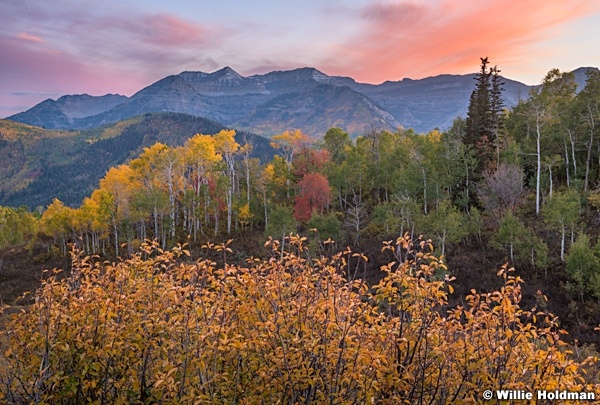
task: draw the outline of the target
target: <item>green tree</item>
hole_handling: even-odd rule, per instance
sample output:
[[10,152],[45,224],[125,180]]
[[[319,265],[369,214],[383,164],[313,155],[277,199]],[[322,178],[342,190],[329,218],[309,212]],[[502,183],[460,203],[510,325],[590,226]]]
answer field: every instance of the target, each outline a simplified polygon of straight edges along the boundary
[[480,173],[491,168],[499,156],[499,133],[502,126],[502,111],[503,103],[501,95],[502,89],[502,82],[499,75],[500,70],[495,67],[488,69],[489,59],[486,57],[481,59],[481,67],[475,78],[476,86],[471,96],[467,113],[465,131],[463,140],[464,144],[475,150],[478,163],[476,173]]
[[445,256],[446,245],[458,242],[467,235],[466,217],[447,199],[441,201],[436,209],[423,218],[423,223],[422,227],[426,236],[430,237],[434,240],[436,245],[441,246],[441,254]]
[[572,235],[575,231],[581,208],[581,200],[578,192],[573,189],[569,189],[554,194],[543,208],[542,213],[545,222],[551,226],[560,228],[561,236],[561,252],[560,257],[563,262],[565,261],[565,248],[567,231],[570,230]]
[[528,261],[533,268],[546,268],[548,264],[548,248],[544,241],[537,236],[516,217],[512,211],[506,211],[503,217],[500,219],[498,228],[490,240],[490,246],[501,251],[508,249],[509,258],[512,263],[518,260],[525,264]]
[[17,208],[5,207],[0,206],[0,249],[4,249],[9,247],[21,245],[32,240],[37,232],[38,224],[38,220],[24,207]]
[[399,231],[402,218],[398,214],[397,205],[393,202],[385,202],[374,207],[371,224],[375,226],[379,233],[386,236]]
[[500,221],[498,229],[490,241],[490,246],[503,251],[504,247],[508,247],[510,260],[514,263],[515,251],[515,247],[523,237],[525,237],[527,230],[520,220],[514,216],[515,215],[509,210]]
[[269,220],[268,225],[266,228],[266,235],[271,236],[276,239],[281,237],[281,251],[283,252],[285,244],[285,240],[286,236],[293,232],[295,232],[297,227],[297,223],[293,215],[293,210],[288,207],[279,205],[273,208],[269,214]]
[[592,174],[593,152],[598,148],[598,132],[600,129],[600,71],[588,68],[586,85],[582,91],[575,97],[574,110],[579,122],[579,126],[584,133],[587,133],[587,141],[585,142],[586,152],[585,166],[584,189],[586,192],[590,189],[590,185]]
[[330,152],[332,161],[338,164],[342,162],[346,159],[347,152],[349,147],[351,147],[352,143],[347,132],[344,131],[340,128],[335,127],[329,129],[326,133],[323,138],[323,144],[325,149]]
[[335,242],[338,246],[344,244],[345,240],[340,220],[339,220],[334,212],[326,215],[314,214],[308,222],[307,225],[309,229],[315,229],[317,232],[319,243],[330,241]]
[[572,100],[575,94],[576,85],[573,74],[561,72],[557,69],[553,69],[545,76],[541,88],[536,88],[531,91],[527,100],[519,103],[511,116],[516,121],[525,118],[520,124],[513,124],[514,128],[518,126],[520,131],[527,131],[520,136],[533,142],[525,143],[526,151],[535,157],[535,213],[540,215],[541,207],[541,189],[542,163],[545,156],[553,153],[549,147],[542,149],[542,145],[549,146],[556,135],[560,121],[561,113]]
[[[590,239],[585,233],[580,233],[576,240],[571,246],[565,260],[566,264],[566,271],[571,280],[567,285],[567,289],[580,297],[581,302],[583,302],[585,293],[589,290],[591,286],[596,286],[596,275],[600,266],[600,260],[595,255],[590,245]],[[597,290],[593,292],[597,296]]]

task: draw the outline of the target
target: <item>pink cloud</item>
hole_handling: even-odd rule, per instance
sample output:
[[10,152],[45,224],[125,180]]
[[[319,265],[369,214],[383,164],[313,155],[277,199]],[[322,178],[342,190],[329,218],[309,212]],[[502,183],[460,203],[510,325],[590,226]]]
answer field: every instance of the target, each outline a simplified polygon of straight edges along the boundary
[[436,2],[401,2],[387,3],[375,2],[360,10],[358,14],[362,23],[361,34],[332,51],[333,55],[321,66],[335,74],[348,74],[359,80],[374,82],[399,79],[404,77],[419,78],[442,73],[463,73],[476,71],[480,56],[489,56],[491,61],[501,67],[503,63],[521,61],[524,65],[528,58],[536,58],[535,47],[537,43],[552,38],[563,25],[590,12],[600,10],[600,4],[586,1],[566,2],[559,0],[468,0],[459,2],[448,0]]
[[133,79],[137,83],[125,86],[121,84],[119,78],[123,76],[122,72],[109,66],[102,66],[89,64],[77,56],[61,50],[49,47],[39,48],[24,47],[17,41],[7,38],[0,38],[0,54],[7,56],[0,61],[0,77],[11,83],[11,87],[29,91],[31,85],[35,85],[35,90],[42,92],[55,92],[61,90],[65,92],[75,91],[79,88],[89,92],[97,93],[112,87],[118,87],[123,90],[128,88],[132,90],[139,85],[139,81],[131,77],[124,78],[126,83]]
[[16,35],[16,38],[26,41],[37,43],[43,43],[44,41],[43,39],[37,36],[29,34],[30,33],[21,32]]
[[142,17],[140,23],[144,28],[144,39],[148,42],[165,46],[174,46],[186,44],[191,44],[205,41],[204,35],[208,32],[204,28],[189,23],[173,16],[162,14]]
[[[160,78],[194,66],[203,67],[208,57],[208,51],[204,55],[200,50],[219,46],[221,39],[227,37],[229,31],[209,24],[196,24],[180,17],[165,13],[139,13],[128,9],[119,12],[117,8],[102,7],[101,3],[90,3],[86,8],[80,2],[67,2],[63,8],[57,8],[41,3],[27,10],[14,3],[0,4],[0,25],[5,27],[5,35],[0,34],[0,74],[0,117],[24,110],[52,95],[75,94],[85,93],[99,95],[110,92],[130,95]],[[31,25],[37,29],[33,34],[28,29]]]
[[125,39],[131,39],[147,45],[164,46],[178,46],[202,43],[212,34],[209,29],[188,22],[175,16],[166,14],[155,14],[153,15],[144,15],[137,18],[105,17],[92,24],[97,28],[104,31],[108,30],[110,34],[125,35]]
[[[4,27],[6,32],[14,32],[24,42],[37,42],[43,38],[48,46],[75,55],[93,65],[110,63],[140,70],[146,69],[164,71],[167,67],[163,65],[168,61],[171,69],[182,64],[187,64],[198,56],[200,47],[207,49],[219,46],[232,32],[217,24],[197,23],[187,18],[193,16],[180,16],[166,12],[140,12],[123,1],[118,6],[109,2],[81,2],[77,0],[64,0],[60,8],[40,1],[27,7],[16,2],[0,3],[0,26]],[[36,27],[36,33],[31,33],[27,27]]]
[[0,37],[0,54],[5,55],[0,60],[0,86],[3,90],[0,94],[0,117],[10,115],[21,111],[49,97],[55,98],[65,94],[77,94],[86,93],[96,95],[102,95],[108,92],[119,92],[123,94],[130,94],[148,84],[148,78],[137,75],[133,72],[123,72],[109,66],[93,66],[86,63],[79,58],[66,52],[51,48],[25,47],[19,39],[14,38]]

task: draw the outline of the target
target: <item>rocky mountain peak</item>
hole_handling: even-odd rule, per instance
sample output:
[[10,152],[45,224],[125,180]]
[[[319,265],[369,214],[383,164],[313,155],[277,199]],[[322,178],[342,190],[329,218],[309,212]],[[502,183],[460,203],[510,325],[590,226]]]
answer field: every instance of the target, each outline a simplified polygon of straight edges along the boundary
[[209,74],[204,72],[198,71],[184,71],[177,75],[186,81],[193,82],[200,82],[204,80],[205,78],[209,76]]
[[241,81],[245,78],[228,66],[210,74],[207,78],[212,81],[213,80],[221,82],[234,82]]

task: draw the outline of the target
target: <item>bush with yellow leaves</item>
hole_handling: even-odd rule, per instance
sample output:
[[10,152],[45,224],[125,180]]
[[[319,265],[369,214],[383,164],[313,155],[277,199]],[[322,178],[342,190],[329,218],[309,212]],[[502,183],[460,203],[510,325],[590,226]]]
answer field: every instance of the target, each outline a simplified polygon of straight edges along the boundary
[[[267,260],[249,259],[246,267],[227,264],[228,245],[206,246],[222,255],[221,266],[208,259],[180,260],[189,253],[181,247],[165,252],[153,243],[143,245],[139,254],[115,264],[103,263],[94,258],[75,259],[70,277],[48,279],[35,294],[35,304],[8,321],[2,339],[7,348],[1,361],[9,366],[0,372],[0,400],[16,404],[128,404],[141,403],[182,404],[228,403],[253,404],[328,403],[332,404],[479,403],[484,389],[599,391],[591,382],[595,358],[574,362],[552,315],[523,310],[519,306],[521,280],[503,268],[499,273],[505,283],[499,291],[482,295],[472,290],[465,307],[447,308],[447,297],[452,291],[450,280],[437,281],[434,276],[445,266],[429,253],[414,253],[412,261],[395,261],[381,268],[386,273],[380,283],[370,288],[364,282],[347,276],[349,265],[368,259],[345,250],[331,258],[308,258],[303,238],[290,236],[289,251],[281,252],[277,240],[267,242],[278,254]],[[383,245],[393,254],[412,245],[407,237]]]

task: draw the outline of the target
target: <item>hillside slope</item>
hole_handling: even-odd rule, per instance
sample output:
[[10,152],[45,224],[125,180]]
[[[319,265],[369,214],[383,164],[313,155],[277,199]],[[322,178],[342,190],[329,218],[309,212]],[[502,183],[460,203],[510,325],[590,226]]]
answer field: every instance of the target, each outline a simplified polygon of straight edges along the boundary
[[[190,137],[197,133],[214,134],[225,128],[222,124],[205,119],[183,114],[166,113],[139,116],[97,129],[79,131],[49,130],[7,120],[0,120],[0,161],[7,162],[0,166],[0,205],[15,206],[25,205],[33,209],[38,206],[47,206],[55,196],[68,205],[75,206],[79,205],[84,197],[90,194],[110,167],[121,164],[141,153],[143,149],[157,142],[162,142],[170,146],[180,146]],[[274,153],[267,139],[245,132],[239,132],[236,136],[239,143],[249,142],[253,144],[252,156],[270,161]]]

